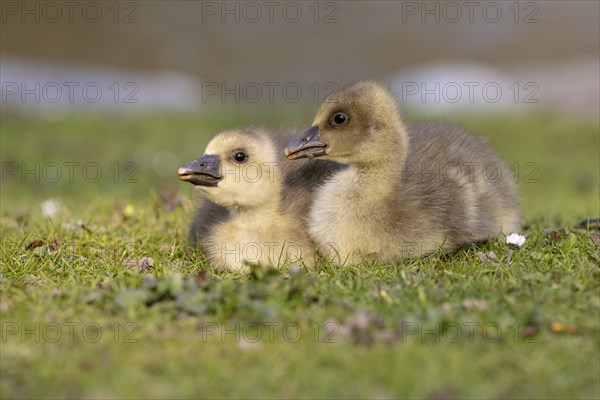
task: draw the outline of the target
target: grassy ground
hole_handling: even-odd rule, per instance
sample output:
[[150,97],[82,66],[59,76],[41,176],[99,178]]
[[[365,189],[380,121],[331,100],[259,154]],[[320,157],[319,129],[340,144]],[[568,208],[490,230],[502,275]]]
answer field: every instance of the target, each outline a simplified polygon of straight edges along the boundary
[[[486,136],[512,166],[521,191],[527,243],[516,251],[499,241],[451,254],[389,265],[365,264],[342,269],[257,271],[249,276],[215,272],[184,242],[194,202],[193,187],[177,181],[176,166],[200,156],[208,139],[220,129],[263,121],[271,127],[310,120],[312,109],[300,117],[273,113],[258,117],[248,114],[163,115],[123,117],[80,116],[54,120],[9,116],[2,119],[1,259],[1,323],[0,394],[2,398],[85,397],[280,397],[559,398],[599,398],[600,353],[599,236],[596,230],[572,228],[581,219],[600,216],[599,193],[598,123],[573,120],[549,115],[483,118],[458,117],[455,123]],[[52,198],[59,207],[53,217],[44,216],[40,204]]]

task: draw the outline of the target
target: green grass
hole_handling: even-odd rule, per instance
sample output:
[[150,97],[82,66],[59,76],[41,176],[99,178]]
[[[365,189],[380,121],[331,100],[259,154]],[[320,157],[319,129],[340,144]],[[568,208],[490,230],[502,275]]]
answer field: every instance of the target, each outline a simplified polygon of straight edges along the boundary
[[[312,109],[303,114],[277,113],[226,115],[220,112],[195,115],[76,116],[52,120],[3,115],[1,131],[3,170],[1,196],[0,314],[1,318],[0,397],[5,398],[263,397],[278,398],[416,397],[423,398],[598,398],[600,367],[600,257],[593,230],[572,229],[581,219],[599,216],[599,127],[597,121],[579,121],[548,115],[456,118],[456,123],[489,139],[510,165],[517,165],[527,243],[516,251],[498,240],[454,254],[386,265],[369,264],[309,271],[285,269],[281,271],[257,270],[248,276],[213,271],[186,243],[187,226],[194,207],[194,191],[175,177],[176,166],[200,156],[208,140],[217,130],[239,125],[263,123],[273,127],[310,120]],[[63,167],[63,177],[55,182],[11,173],[9,163],[31,167],[37,161],[42,169],[52,162],[97,163],[104,173],[97,183],[86,182],[77,166],[71,183]],[[57,214],[49,219],[42,214],[40,204],[51,197],[61,204]],[[150,256],[154,263],[142,270],[135,262]],[[493,252],[498,260],[482,260],[478,252]],[[182,203],[169,212],[164,205],[176,205],[178,195]],[[111,167],[116,162],[120,167],[117,180]],[[548,230],[566,230],[548,239]],[[124,169],[126,162],[134,162],[137,170]],[[133,172],[133,182],[126,182],[123,174]],[[40,247],[27,245],[41,239]]]

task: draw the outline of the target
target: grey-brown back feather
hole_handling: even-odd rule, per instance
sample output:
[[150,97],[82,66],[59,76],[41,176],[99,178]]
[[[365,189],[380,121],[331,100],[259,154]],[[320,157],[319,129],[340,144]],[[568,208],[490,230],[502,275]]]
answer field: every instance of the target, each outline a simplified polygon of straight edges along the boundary
[[215,226],[229,219],[231,213],[226,208],[216,204],[209,200],[202,194],[199,200],[199,205],[195,212],[189,232],[189,239],[192,244],[202,247],[201,244],[209,237],[212,230]]
[[[438,123],[427,123],[408,126],[409,142],[409,152],[405,163],[401,182],[397,182],[398,188],[397,193],[403,193],[389,204],[389,213],[396,216],[395,221],[408,221],[418,231],[418,225],[441,227],[456,245],[486,238],[489,232],[493,232],[502,216],[497,213],[506,210],[514,210],[518,216],[518,198],[516,188],[509,170],[504,163],[483,138],[468,134],[459,128],[450,125]],[[474,192],[473,200],[474,209],[469,210],[466,197],[466,191]],[[469,216],[474,216],[475,220],[468,224]],[[399,215],[410,211],[412,215]],[[518,221],[513,222],[518,227]],[[423,212],[412,212],[418,210]]]

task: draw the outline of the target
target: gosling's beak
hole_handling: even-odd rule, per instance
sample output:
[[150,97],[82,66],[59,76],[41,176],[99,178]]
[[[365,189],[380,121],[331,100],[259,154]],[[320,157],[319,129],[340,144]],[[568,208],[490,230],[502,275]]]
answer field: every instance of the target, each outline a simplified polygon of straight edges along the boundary
[[178,168],[179,179],[200,186],[217,186],[222,177],[220,173],[219,166],[220,160],[218,156],[212,155],[206,155],[201,158],[193,161]]
[[308,157],[310,158],[323,156],[327,154],[326,149],[326,145],[321,141],[319,128],[317,126],[313,126],[300,137],[297,139],[287,144],[284,150],[284,155],[291,160]]

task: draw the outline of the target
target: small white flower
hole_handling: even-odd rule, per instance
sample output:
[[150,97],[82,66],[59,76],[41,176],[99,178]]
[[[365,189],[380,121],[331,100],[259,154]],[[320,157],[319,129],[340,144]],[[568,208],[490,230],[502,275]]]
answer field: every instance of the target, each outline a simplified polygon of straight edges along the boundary
[[507,244],[512,244],[517,246],[520,247],[524,244],[526,240],[524,236],[517,233],[511,233],[511,234],[507,236],[506,241]]
[[48,199],[41,204],[42,211],[45,216],[48,217],[52,217],[57,213],[59,208],[59,204],[56,200],[52,199]]

